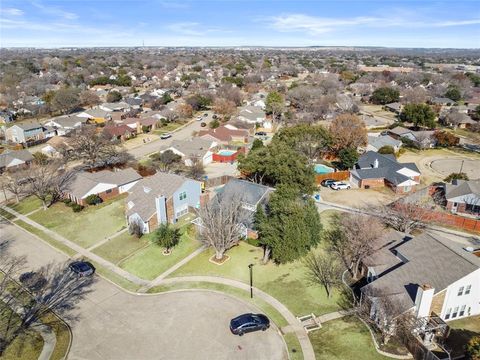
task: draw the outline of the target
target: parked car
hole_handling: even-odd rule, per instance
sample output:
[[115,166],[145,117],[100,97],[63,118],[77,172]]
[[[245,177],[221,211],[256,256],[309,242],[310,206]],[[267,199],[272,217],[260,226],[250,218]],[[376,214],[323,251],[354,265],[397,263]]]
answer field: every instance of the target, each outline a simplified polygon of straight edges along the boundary
[[202,127],[206,127],[207,124],[204,122],[203,122],[199,125]]
[[321,185],[325,187],[329,187],[337,181],[333,179],[325,179],[321,181]]
[[379,134],[382,136],[385,136],[389,134],[389,132],[387,131],[383,131]]
[[256,132],[255,135],[258,136],[267,136],[267,133],[263,131],[259,131],[261,132]]
[[230,325],[230,329],[233,334],[241,336],[246,333],[260,330],[264,331],[268,329],[270,325],[269,319],[263,314],[259,314],[247,313],[248,314],[243,314],[231,320]]
[[166,134],[162,134],[160,137],[160,139],[167,139],[172,137],[172,134],[168,133],[164,133]]
[[334,190],[350,189],[351,187],[349,183],[343,182],[334,182],[330,187]]
[[200,121],[204,118],[202,116],[198,116],[196,119],[198,121]]
[[208,117],[208,113],[204,113],[203,115],[204,117]]
[[74,261],[76,262],[72,262],[69,266],[69,269],[74,273],[80,276],[89,276],[93,275],[95,271],[95,267],[89,262],[83,261]]
[[216,119],[219,117],[215,114],[213,114],[212,117],[212,119]]

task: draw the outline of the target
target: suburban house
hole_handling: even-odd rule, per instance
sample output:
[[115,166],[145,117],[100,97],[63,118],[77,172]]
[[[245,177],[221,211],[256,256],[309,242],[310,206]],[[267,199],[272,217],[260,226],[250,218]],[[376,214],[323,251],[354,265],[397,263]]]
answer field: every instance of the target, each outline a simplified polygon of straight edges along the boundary
[[368,138],[368,143],[366,149],[366,151],[373,151],[378,152],[379,149],[385,146],[389,146],[393,148],[395,152],[398,152],[402,145],[401,141],[392,137],[388,135],[373,136],[369,135]]
[[362,302],[370,305],[370,317],[381,327],[390,327],[401,314],[409,314],[413,336],[427,351],[435,347],[436,337],[445,336],[448,329],[446,322],[480,314],[480,257],[473,248],[463,248],[461,244],[440,236],[426,233],[411,238],[404,234],[393,231],[388,233],[382,238],[377,251],[363,262],[363,270],[368,284],[361,288]]
[[207,165],[213,161],[213,153],[217,145],[216,141],[195,137],[190,139],[184,140],[177,140],[173,141],[170,147],[163,151],[170,150],[176,154],[181,156],[186,166],[193,166],[192,158],[201,159],[203,165]]
[[0,154],[0,174],[6,170],[12,170],[28,166],[34,159],[32,155],[29,151],[25,150],[18,150],[14,151],[5,151]]
[[446,208],[453,213],[466,214],[480,216],[480,179],[476,180],[472,180],[468,181],[464,180],[453,180],[451,184],[445,184],[445,196],[447,203]]
[[85,205],[85,199],[90,195],[95,194],[104,200],[112,198],[128,191],[142,178],[136,171],[130,168],[115,171],[104,170],[97,172],[81,172],[77,173],[69,185],[65,195],[67,197],[71,200],[81,205]]
[[130,109],[130,105],[126,103],[121,101],[122,102],[108,103],[104,103],[100,105],[99,106],[98,108],[105,111],[109,112],[122,111],[128,111],[126,110]]
[[74,130],[77,129],[86,124],[88,118],[82,117],[75,115],[67,115],[51,119],[44,123],[44,126],[52,127],[56,131],[56,135],[61,135],[59,136],[65,135]]
[[230,125],[222,126],[214,129],[204,130],[199,130],[198,137],[216,142],[216,143],[226,145],[233,143],[244,144],[248,143],[249,138],[249,134],[248,130],[243,129],[239,129],[235,127]]
[[48,137],[51,137],[55,135],[55,130],[51,128],[47,128],[39,123],[37,122],[31,122],[29,123],[18,123],[6,129],[5,134],[6,140],[15,143],[21,144],[26,143],[31,141],[35,141],[42,140]]
[[152,176],[143,179],[130,189],[129,194],[126,200],[127,207],[126,216],[128,224],[137,223],[141,225],[143,233],[149,233],[157,228],[159,224],[166,223],[176,223],[178,219],[187,214],[192,209],[200,208],[201,186],[201,182],[178,175],[167,173],[159,172]]
[[113,141],[120,140],[120,141],[124,141],[133,137],[136,135],[136,129],[132,129],[132,128],[126,125],[112,125],[110,126],[106,126],[104,127],[102,132],[104,136]]
[[399,140],[406,139],[410,140],[419,147],[424,149],[425,148],[433,148],[436,143],[434,136],[435,130],[423,130],[417,131],[402,127],[395,127],[395,128],[388,130],[388,134],[394,138]]
[[443,97],[437,97],[430,100],[430,102],[431,104],[445,106],[451,106],[455,104],[455,101],[451,99]]
[[396,193],[407,193],[415,190],[416,186],[420,183],[420,172],[415,163],[399,163],[396,159],[394,155],[386,154],[381,154],[372,151],[368,151],[363,154],[350,172],[350,182],[354,185],[360,188],[389,187]]
[[260,107],[249,105],[238,108],[239,110],[238,119],[249,124],[260,124],[263,128],[268,129],[272,129],[272,123],[269,121],[267,121],[265,111]]
[[121,124],[125,125],[136,131],[136,133],[150,132],[151,131],[156,129],[156,124],[157,126],[158,120],[155,118],[151,117],[148,117],[144,118],[127,118],[122,121],[121,120]]
[[95,108],[93,109],[89,109],[77,114],[78,117],[82,117],[87,118],[90,122],[94,123],[99,124],[103,123],[107,121],[111,118],[111,112],[99,108]]
[[73,150],[70,144],[71,138],[66,137],[62,136],[55,136],[51,137],[41,149],[41,152],[51,157],[61,155],[64,151],[68,152]]
[[396,114],[400,114],[402,108],[402,104],[398,102],[393,102],[395,103],[391,103],[384,105],[384,108],[389,111],[396,113]]
[[448,126],[457,127],[463,129],[467,129],[476,124],[477,122],[473,120],[470,116],[465,113],[461,112],[457,112],[455,113],[449,113],[444,115],[441,120],[444,125]]

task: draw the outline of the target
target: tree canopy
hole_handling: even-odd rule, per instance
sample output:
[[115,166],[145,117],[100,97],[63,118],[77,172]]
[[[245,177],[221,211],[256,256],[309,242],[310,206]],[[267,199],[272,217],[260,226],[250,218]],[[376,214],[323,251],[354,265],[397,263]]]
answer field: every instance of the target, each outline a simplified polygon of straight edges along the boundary
[[348,114],[342,114],[336,117],[332,122],[329,129],[332,140],[332,150],[337,153],[341,150],[347,148],[355,148],[366,145],[368,140],[366,127],[364,122],[356,115],[346,113]]
[[388,87],[383,87],[376,89],[372,94],[372,95],[370,99],[372,103],[377,104],[383,105],[399,101],[400,94],[398,90]]
[[429,105],[425,104],[408,104],[404,106],[399,118],[403,121],[411,122],[417,127],[424,127],[433,128],[436,126],[435,121],[436,114]]

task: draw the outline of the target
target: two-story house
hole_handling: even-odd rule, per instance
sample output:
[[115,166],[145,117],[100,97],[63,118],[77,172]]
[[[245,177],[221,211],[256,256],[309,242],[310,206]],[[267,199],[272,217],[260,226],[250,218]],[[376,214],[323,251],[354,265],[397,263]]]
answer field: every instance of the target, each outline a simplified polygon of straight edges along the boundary
[[55,136],[55,131],[52,129],[44,126],[37,122],[25,122],[23,123],[18,123],[6,129],[5,134],[6,140],[15,143],[19,144],[23,144],[31,141],[35,141],[42,140],[46,138]]

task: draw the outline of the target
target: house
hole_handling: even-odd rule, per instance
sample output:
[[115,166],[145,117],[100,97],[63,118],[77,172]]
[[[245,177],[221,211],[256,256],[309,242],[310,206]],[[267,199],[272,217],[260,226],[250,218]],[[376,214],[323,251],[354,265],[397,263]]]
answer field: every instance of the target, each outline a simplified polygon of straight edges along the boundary
[[456,111],[454,111],[446,114],[442,117],[441,122],[446,126],[457,127],[463,129],[467,129],[471,127],[473,125],[477,124],[477,122],[473,120],[470,116],[465,113]]
[[360,188],[370,188],[387,186],[397,193],[407,193],[415,190],[416,186],[420,184],[420,178],[421,174],[415,163],[399,163],[396,159],[394,155],[386,154],[380,154],[373,151],[368,151],[363,154],[350,172],[350,182],[354,185]]
[[216,141],[195,137],[190,139],[184,140],[174,140],[169,148],[162,151],[170,150],[176,154],[181,156],[186,166],[193,166],[192,158],[201,159],[203,165],[207,165],[213,161],[213,153],[217,145]]
[[239,143],[244,144],[248,143],[249,137],[249,133],[247,130],[241,129],[231,126],[221,126],[214,129],[204,130],[200,130],[197,137],[214,141],[219,144],[227,145],[231,143]]
[[132,107],[127,103],[122,101],[119,102],[111,103],[104,103],[100,105],[99,104],[99,109],[109,112],[122,111],[126,111]]
[[446,208],[453,213],[466,214],[480,216],[480,179],[477,180],[472,180],[468,181],[464,180],[453,180],[451,184],[445,184],[445,196],[447,203]]
[[152,176],[143,179],[130,189],[129,194],[126,200],[127,207],[126,216],[128,224],[137,223],[141,225],[143,233],[149,233],[158,227],[159,224],[168,223],[175,223],[183,216],[193,209],[200,208],[201,186],[201,182],[190,179],[179,175],[167,173],[159,172]]
[[423,130],[417,131],[402,127],[398,127],[388,130],[388,134],[393,137],[399,140],[406,139],[410,140],[417,146],[422,149],[429,148],[433,148],[436,143],[434,136],[435,130]]
[[146,117],[144,118],[127,118],[122,121],[121,120],[121,124],[125,125],[136,131],[138,133],[149,132],[155,130],[158,122],[158,120],[152,117]]
[[126,192],[134,186],[142,177],[134,170],[130,168],[115,171],[104,170],[97,172],[87,172],[85,171],[77,173],[69,185],[65,195],[66,197],[80,205],[85,205],[85,199],[90,195],[95,194],[104,200],[109,199]]
[[15,114],[12,112],[8,110],[2,110],[4,111],[0,111],[0,123],[5,124],[7,124],[13,122],[15,119]]
[[80,117],[76,115],[65,115],[67,116],[62,116],[55,118],[49,120],[44,123],[44,126],[48,126],[56,130],[56,135],[63,136],[76,129],[77,129],[86,124],[88,118]]
[[424,326],[432,319],[442,322],[480,314],[480,257],[475,255],[475,251],[468,248],[464,249],[461,244],[448,239],[436,234],[426,233],[413,237],[409,237],[404,234],[393,231],[388,233],[382,238],[377,251],[372,255],[363,261],[363,272],[366,276],[367,284],[361,288],[362,300],[371,300],[371,318],[377,320],[381,320],[382,314],[381,303],[375,299],[375,293],[393,302],[396,306],[391,306],[389,316],[394,318],[404,313],[410,312],[417,320],[423,320]]
[[271,121],[267,121],[265,111],[260,107],[249,105],[238,108],[239,110],[238,119],[249,124],[259,124],[263,127],[267,129],[271,129],[272,125]]
[[123,141],[127,140],[136,135],[136,129],[132,129],[132,128],[126,125],[114,125],[110,126],[105,126],[102,131],[103,135],[110,139],[114,141],[117,140]]
[[27,167],[34,159],[32,155],[29,151],[25,150],[18,150],[14,151],[6,151],[0,154],[0,174],[6,170],[14,170],[20,168]]
[[395,103],[391,103],[384,105],[384,108],[389,111],[396,113],[396,114],[400,114],[402,108],[402,104],[398,102],[393,102]]
[[430,103],[436,105],[447,106],[451,106],[455,104],[455,101],[451,99],[443,97],[435,97],[430,100]]
[[55,130],[51,128],[44,126],[37,122],[26,122],[22,123],[17,123],[10,127],[5,131],[5,136],[6,140],[15,143],[19,144],[23,144],[28,142],[42,140],[46,138],[51,137],[55,135]]
[[51,137],[41,149],[41,152],[47,155],[52,157],[61,155],[64,151],[68,152],[73,150],[70,144],[71,138],[66,137],[62,136],[55,136]]
[[82,117],[87,118],[90,122],[98,124],[102,124],[111,119],[111,112],[98,108],[93,108],[95,109],[90,109],[77,114],[78,117]]
[[379,149],[385,146],[389,146],[393,148],[395,152],[398,152],[402,145],[401,141],[392,137],[388,135],[384,135],[376,136],[369,135],[368,138],[368,144],[366,148],[366,151],[373,151],[378,152]]

